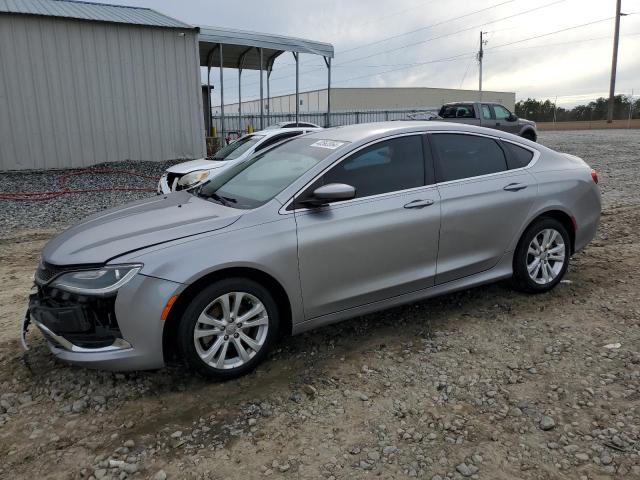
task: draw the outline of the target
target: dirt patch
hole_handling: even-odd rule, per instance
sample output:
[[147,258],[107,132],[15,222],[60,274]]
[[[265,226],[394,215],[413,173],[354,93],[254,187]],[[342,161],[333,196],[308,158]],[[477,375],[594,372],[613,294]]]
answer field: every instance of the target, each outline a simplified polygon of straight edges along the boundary
[[542,143],[583,157],[600,172],[605,208],[597,239],[584,251],[574,257],[566,279],[553,292],[533,297],[516,293],[505,284],[490,285],[362,317],[282,341],[257,372],[236,381],[210,384],[175,365],[157,372],[117,374],[75,368],[54,362],[39,334],[30,334],[33,349],[25,360],[18,343],[18,327],[41,248],[53,230],[16,230],[5,234],[0,246],[0,407],[0,477],[5,478],[151,478],[161,470],[170,478],[392,478],[569,479],[640,478],[640,240],[638,236],[640,188],[640,132],[609,131],[605,132],[544,132]]

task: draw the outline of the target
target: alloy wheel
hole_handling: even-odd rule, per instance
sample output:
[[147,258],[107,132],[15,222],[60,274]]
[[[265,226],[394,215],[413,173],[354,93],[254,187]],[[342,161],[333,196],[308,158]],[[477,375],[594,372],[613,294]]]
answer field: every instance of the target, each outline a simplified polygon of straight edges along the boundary
[[245,364],[258,353],[266,341],[269,325],[269,318],[264,304],[256,297],[246,292],[230,292],[218,297],[210,303],[206,307],[199,316],[193,332],[193,338],[197,354],[206,365],[216,369],[230,369],[239,367]]
[[552,228],[548,228],[541,231],[534,236],[528,248],[526,261],[528,274],[533,281],[540,285],[545,285],[552,282],[559,275],[563,268],[566,258],[566,250],[564,240],[560,232]]

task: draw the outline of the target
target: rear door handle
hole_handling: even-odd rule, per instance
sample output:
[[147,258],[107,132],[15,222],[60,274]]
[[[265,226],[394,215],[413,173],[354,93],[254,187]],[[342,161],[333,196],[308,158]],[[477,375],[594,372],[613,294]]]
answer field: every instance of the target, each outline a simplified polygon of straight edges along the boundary
[[422,200],[418,199],[420,200],[415,200],[408,203],[404,205],[404,208],[408,209],[417,208],[423,208],[434,204],[434,200],[428,199]]
[[527,188],[527,185],[520,183],[513,183],[506,185],[502,190],[516,192],[523,189]]

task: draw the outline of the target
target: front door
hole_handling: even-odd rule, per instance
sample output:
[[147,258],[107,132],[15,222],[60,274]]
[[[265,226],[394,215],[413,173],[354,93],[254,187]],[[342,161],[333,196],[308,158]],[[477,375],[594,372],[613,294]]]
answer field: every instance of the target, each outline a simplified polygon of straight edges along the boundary
[[297,230],[300,279],[306,318],[311,319],[432,286],[434,282],[440,221],[440,204],[438,192],[425,168],[421,135],[410,135],[381,141],[350,155],[334,166],[309,187],[308,191],[330,183],[344,183],[356,187],[356,198],[317,208],[300,208],[295,211]]
[[508,133],[517,134],[519,133],[519,126],[517,118],[511,114],[511,112],[504,107],[500,105],[492,105],[494,111],[495,121],[495,126],[494,128],[508,132]]
[[441,198],[442,217],[436,280],[436,285],[487,270],[495,266],[507,251],[515,236],[520,230],[537,195],[537,185],[534,179],[525,169],[508,170],[505,154],[498,141],[488,137],[468,134],[432,134],[431,141],[433,146],[436,177]]

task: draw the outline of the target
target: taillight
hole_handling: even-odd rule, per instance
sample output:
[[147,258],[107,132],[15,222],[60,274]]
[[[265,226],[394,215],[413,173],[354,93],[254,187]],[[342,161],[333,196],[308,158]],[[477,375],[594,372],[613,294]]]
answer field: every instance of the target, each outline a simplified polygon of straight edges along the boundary
[[597,172],[595,169],[592,169],[591,172],[591,176],[594,183],[598,184],[599,180]]

